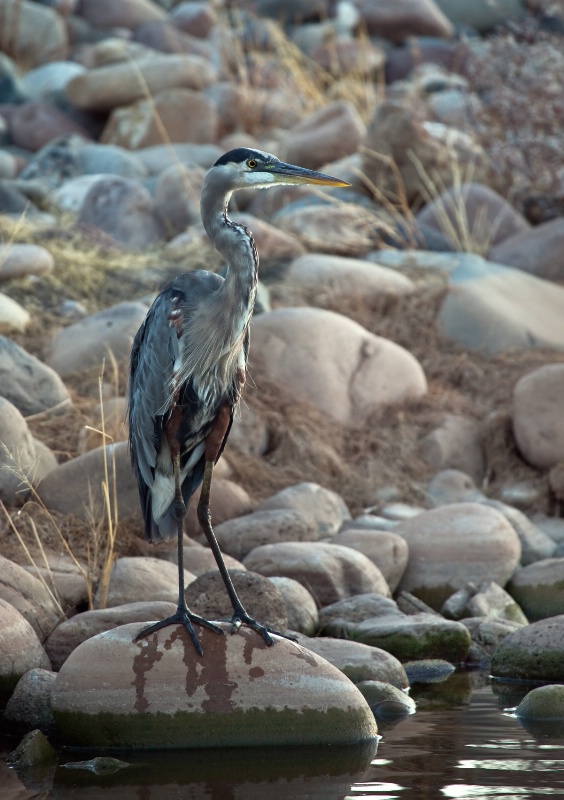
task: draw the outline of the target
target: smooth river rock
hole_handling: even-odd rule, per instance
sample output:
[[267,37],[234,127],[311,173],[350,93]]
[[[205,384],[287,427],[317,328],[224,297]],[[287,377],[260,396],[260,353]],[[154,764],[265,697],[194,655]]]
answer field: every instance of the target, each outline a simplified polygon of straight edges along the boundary
[[530,681],[538,680],[545,681],[561,681],[563,677],[564,651],[564,614],[560,614],[520,628],[505,638],[493,653],[490,674],[499,679]]
[[140,642],[132,642],[141,625],[130,624],[99,635],[83,643],[65,662],[56,681],[52,701],[58,735],[67,746],[112,747],[167,749],[268,745],[343,744],[371,740],[377,735],[377,728],[371,711],[357,688],[332,665],[295,643],[280,638],[271,649],[254,631],[242,629],[236,634],[218,635],[204,629],[199,632],[205,655],[198,656],[186,632],[179,626],[168,627]]
[[29,670],[35,668],[50,669],[50,662],[34,630],[30,624],[14,606],[0,598],[0,704],[3,705],[8,700],[21,677]]

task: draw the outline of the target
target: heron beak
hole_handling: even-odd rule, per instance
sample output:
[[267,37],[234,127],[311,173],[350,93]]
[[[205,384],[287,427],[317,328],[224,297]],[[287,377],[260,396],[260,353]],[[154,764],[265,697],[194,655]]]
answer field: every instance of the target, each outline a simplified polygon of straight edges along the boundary
[[276,164],[272,170],[275,183],[296,184],[309,184],[339,187],[347,187],[351,185],[347,182],[325,174],[282,162]]

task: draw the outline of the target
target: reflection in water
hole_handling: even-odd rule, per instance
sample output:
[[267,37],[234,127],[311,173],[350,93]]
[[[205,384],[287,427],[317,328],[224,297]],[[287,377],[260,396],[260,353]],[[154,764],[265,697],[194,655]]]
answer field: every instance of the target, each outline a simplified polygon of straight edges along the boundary
[[[503,712],[500,700],[508,695],[498,691],[494,693],[482,676],[466,674],[452,678],[440,687],[429,687],[413,693],[418,705],[417,713],[383,735],[376,758],[373,744],[360,747],[257,749],[112,754],[132,765],[113,774],[97,775],[86,770],[59,768],[42,785],[36,775],[27,790],[21,779],[0,761],[0,800],[30,800],[39,794],[46,800],[175,800],[343,800],[404,800],[437,800],[443,798],[454,800],[535,800],[543,796],[564,797],[564,731],[548,740],[546,728],[536,736],[527,731],[514,716]],[[60,762],[87,761],[92,753],[64,753]]]

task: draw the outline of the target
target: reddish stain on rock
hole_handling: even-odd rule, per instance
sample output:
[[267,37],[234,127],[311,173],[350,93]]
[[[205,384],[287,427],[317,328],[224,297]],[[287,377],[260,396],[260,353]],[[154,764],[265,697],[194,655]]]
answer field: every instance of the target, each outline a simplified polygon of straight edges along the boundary
[[141,713],[147,710],[149,704],[144,695],[146,680],[146,673],[150,671],[154,665],[162,658],[163,654],[158,648],[157,638],[156,634],[150,638],[146,638],[138,643],[140,653],[133,658],[133,670],[135,677],[131,684],[135,689],[136,694],[135,709],[137,712]]

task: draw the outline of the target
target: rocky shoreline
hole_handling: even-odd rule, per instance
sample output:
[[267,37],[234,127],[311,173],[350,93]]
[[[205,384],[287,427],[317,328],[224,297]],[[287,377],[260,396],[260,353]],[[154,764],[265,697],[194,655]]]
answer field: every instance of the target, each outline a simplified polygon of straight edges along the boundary
[[[139,747],[238,745],[247,721],[271,744],[349,742],[374,738],[376,720],[414,713],[409,683],[437,680],[456,668],[489,670],[497,680],[549,683],[522,708],[523,717],[542,716],[552,696],[552,718],[564,718],[560,683],[564,682],[564,425],[560,408],[564,387],[564,142],[557,126],[564,87],[564,11],[558,2],[456,3],[445,2],[250,2],[236,9],[225,3],[142,0],[8,0],[0,5],[5,33],[0,43],[0,494],[4,510],[0,535],[0,704],[3,729],[16,736],[38,729],[64,743],[117,747],[132,734]],[[175,547],[146,545],[126,443],[125,390],[130,344],[157,290],[181,270],[223,268],[199,221],[199,196],[205,172],[223,152],[238,146],[259,147],[291,162],[348,180],[352,188],[322,192],[299,186],[240,196],[231,213],[254,233],[261,260],[259,295],[251,336],[251,380],[214,483],[212,511],[218,538],[242,600],[262,622],[298,638],[268,647],[251,631],[206,638],[209,658],[197,659],[170,630],[144,645],[130,641],[143,623],[169,616],[176,591]],[[191,509],[185,527],[187,603],[206,618],[229,618],[230,607]],[[205,715],[211,729],[198,745],[202,725],[180,724],[185,736],[141,722],[178,712],[191,721]],[[104,718],[118,707],[123,717],[108,726],[123,737],[104,739]],[[145,675],[143,664],[166,653],[160,674]],[[214,702],[205,689],[215,682],[232,688]],[[193,693],[174,694],[192,668]]]

